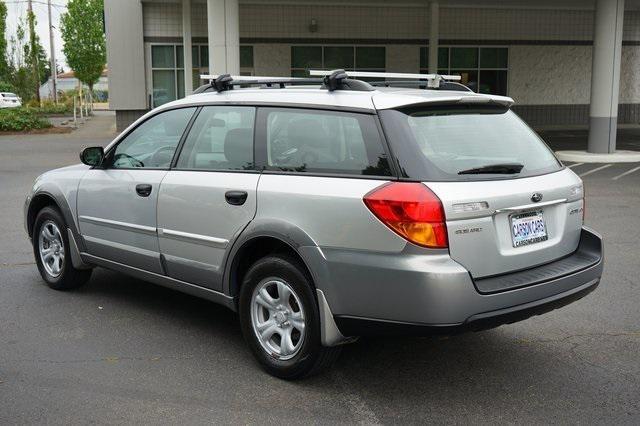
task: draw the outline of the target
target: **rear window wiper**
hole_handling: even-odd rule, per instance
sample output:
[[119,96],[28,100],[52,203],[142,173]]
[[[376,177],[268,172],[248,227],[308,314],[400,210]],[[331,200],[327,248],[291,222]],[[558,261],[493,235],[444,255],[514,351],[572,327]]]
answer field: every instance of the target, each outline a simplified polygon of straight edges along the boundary
[[524,165],[516,163],[505,163],[503,164],[498,164],[488,165],[480,167],[463,170],[458,172],[459,175],[470,174],[515,174],[520,172],[524,166]]

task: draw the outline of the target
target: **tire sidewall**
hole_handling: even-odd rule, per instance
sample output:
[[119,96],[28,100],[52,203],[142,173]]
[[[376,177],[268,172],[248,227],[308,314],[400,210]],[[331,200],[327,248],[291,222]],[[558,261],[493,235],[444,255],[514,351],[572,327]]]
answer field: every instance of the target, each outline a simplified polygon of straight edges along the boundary
[[[67,273],[70,266],[70,247],[66,231],[66,225],[61,215],[56,209],[49,207],[44,207],[38,214],[34,223],[32,242],[36,263],[39,271],[43,279],[50,285],[55,286],[63,281]],[[56,277],[51,276],[44,267],[39,251],[39,236],[42,226],[47,220],[53,221],[59,229],[64,247],[65,255],[61,274]]]
[[[245,276],[240,293],[239,308],[241,327],[245,340],[258,360],[268,372],[278,377],[288,379],[297,378],[313,368],[321,348],[320,339],[320,320],[317,302],[313,285],[298,262],[285,256],[269,256],[257,261],[254,265],[250,267]],[[253,329],[251,315],[251,300],[256,287],[262,280],[269,277],[280,278],[287,282],[294,290],[303,306],[305,317],[305,336],[301,348],[295,356],[287,360],[280,360],[267,353],[258,340]]]

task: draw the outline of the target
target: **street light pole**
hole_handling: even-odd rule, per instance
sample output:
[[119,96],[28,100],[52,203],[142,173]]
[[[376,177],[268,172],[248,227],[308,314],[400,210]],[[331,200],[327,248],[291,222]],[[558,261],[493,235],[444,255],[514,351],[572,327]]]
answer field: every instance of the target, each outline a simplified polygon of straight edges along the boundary
[[49,30],[50,46],[51,74],[53,89],[53,98],[55,103],[58,104],[57,83],[57,70],[55,54],[55,49],[53,28],[52,17],[52,11],[51,0],[48,0],[48,10]]

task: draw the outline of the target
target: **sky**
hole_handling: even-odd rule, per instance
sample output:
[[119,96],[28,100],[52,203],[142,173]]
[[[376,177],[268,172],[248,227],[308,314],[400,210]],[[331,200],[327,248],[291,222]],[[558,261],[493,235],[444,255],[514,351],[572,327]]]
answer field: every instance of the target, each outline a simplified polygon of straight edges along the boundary
[[[50,53],[49,39],[48,18],[47,0],[32,0],[34,13],[37,20],[36,31],[45,50],[48,58]],[[67,0],[51,0],[52,4],[52,17],[54,29],[54,42],[58,67],[63,66],[68,72],[69,68],[66,63],[64,55],[62,51],[62,41],[59,29],[60,15],[66,11],[66,6]],[[15,35],[18,21],[21,17],[26,23],[27,4],[27,0],[4,0],[8,10],[7,19],[7,29],[6,34],[8,40],[11,35]]]

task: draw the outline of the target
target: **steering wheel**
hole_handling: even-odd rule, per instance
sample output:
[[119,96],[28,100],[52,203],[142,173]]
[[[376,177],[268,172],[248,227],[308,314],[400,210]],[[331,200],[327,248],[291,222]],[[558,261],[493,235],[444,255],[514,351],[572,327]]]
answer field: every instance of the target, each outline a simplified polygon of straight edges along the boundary
[[119,153],[115,155],[114,154],[113,161],[114,165],[118,160],[124,159],[129,160],[131,167],[144,167],[144,163],[141,161],[125,153]]
[[[164,146],[157,149],[150,157],[149,162],[152,166],[157,167],[168,166],[172,159],[175,148],[174,146]],[[165,151],[170,151],[167,158],[161,157],[168,154],[164,154]]]

